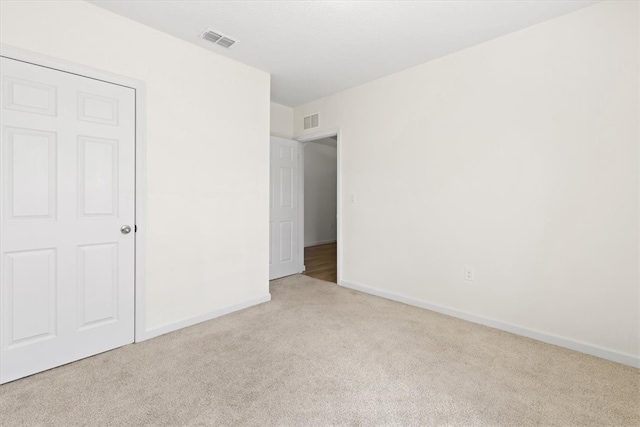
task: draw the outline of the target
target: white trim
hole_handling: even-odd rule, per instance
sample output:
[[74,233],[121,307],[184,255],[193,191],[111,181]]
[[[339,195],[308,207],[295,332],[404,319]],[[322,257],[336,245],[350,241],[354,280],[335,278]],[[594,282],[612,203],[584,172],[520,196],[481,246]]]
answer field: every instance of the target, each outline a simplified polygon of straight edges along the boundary
[[135,161],[135,175],[136,195],[135,218],[137,229],[135,236],[135,343],[144,339],[146,324],[146,274],[145,270],[146,264],[146,85],[143,81],[115,74],[91,67],[74,63],[6,45],[0,43],[0,56],[89,78],[131,88],[135,91],[135,142],[136,146]]
[[263,303],[267,302],[271,300],[271,295],[267,293],[267,295],[257,298],[238,304],[201,315],[166,324],[148,331],[144,336],[144,340],[153,338],[171,332],[219,317],[238,311]]
[[317,241],[315,242],[305,243],[304,247],[311,247],[316,246],[333,243],[335,243],[338,241],[335,239],[328,239],[330,240]]
[[342,280],[338,285],[351,289],[428,310],[501,330],[579,352],[637,368],[640,368],[640,357],[611,350],[590,344],[519,326],[493,319],[468,313],[448,307],[430,303],[416,299],[348,281]]
[[0,56],[2,56],[20,61],[69,73],[102,81],[135,89],[139,89],[146,85],[143,81],[112,73],[85,65],[70,62],[56,58],[2,44],[0,44]]
[[309,131],[304,134],[299,136],[293,139],[302,142],[310,142],[315,140],[334,136],[338,136],[338,145],[340,141],[340,135],[341,131],[339,127],[335,127],[337,128],[332,128],[323,130],[319,130]]
[[305,206],[305,193],[304,189],[305,183],[305,148],[308,143],[302,142],[298,142],[298,222],[298,229],[299,243],[298,245],[299,273],[303,273],[306,269],[304,255],[304,228]]
[[[337,137],[337,197],[336,211],[337,219],[336,231],[337,241],[337,282],[340,283],[342,275],[342,249],[344,241],[342,234],[342,153],[343,141],[341,129],[338,127],[320,130],[306,133],[295,138],[299,142],[304,143],[311,142],[315,140],[335,136]],[[304,248],[304,216],[300,222],[301,231],[300,236],[300,246]],[[298,190],[302,195],[302,199],[304,202],[304,186]]]
[[136,89],[136,157],[135,161],[136,173],[136,204],[135,263],[135,335],[134,342],[139,342],[143,340],[146,333],[146,244],[147,240],[146,217],[147,211],[146,175],[146,86],[143,81],[141,86]]

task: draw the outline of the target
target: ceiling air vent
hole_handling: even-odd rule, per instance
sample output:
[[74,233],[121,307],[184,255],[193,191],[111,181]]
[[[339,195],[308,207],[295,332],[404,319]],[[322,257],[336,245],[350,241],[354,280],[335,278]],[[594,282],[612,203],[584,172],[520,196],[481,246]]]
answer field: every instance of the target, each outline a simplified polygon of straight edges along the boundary
[[201,35],[202,38],[227,49],[237,42],[236,41],[217,32],[209,29],[206,29]]
[[206,31],[202,33],[201,37],[206,40],[210,41],[214,43],[218,42],[223,36],[215,32],[210,30],[206,30]]
[[304,117],[303,122],[303,130],[307,130],[320,127],[319,126],[319,113],[317,113]]
[[217,44],[223,47],[228,48],[232,46],[235,42],[235,41],[231,39],[226,37],[223,37],[219,40],[218,40]]

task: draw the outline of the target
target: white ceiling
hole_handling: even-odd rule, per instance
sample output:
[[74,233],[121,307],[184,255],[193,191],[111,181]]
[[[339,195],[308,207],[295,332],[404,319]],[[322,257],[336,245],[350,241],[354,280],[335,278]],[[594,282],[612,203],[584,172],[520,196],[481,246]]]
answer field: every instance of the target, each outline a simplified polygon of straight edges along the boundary
[[[587,6],[598,1],[539,1],[512,0],[474,1],[265,1],[163,1],[145,0],[131,1],[90,1],[106,9],[238,61],[272,73],[272,101],[290,106],[296,106],[384,76]],[[198,38],[200,33],[208,27],[238,41],[229,50]]]

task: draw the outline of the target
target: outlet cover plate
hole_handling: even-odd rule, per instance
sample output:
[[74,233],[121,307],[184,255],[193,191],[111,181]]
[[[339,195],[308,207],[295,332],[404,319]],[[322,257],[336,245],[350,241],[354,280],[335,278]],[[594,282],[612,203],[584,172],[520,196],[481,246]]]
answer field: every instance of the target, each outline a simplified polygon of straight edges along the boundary
[[464,270],[464,279],[467,281],[474,281],[474,272],[473,268],[469,267],[465,267]]

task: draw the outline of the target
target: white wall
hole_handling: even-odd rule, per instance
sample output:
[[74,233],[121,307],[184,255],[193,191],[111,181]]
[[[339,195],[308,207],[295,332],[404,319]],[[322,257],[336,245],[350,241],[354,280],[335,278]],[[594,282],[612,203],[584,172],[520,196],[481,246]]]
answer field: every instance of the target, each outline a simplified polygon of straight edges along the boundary
[[[521,332],[640,366],[639,177],[638,2],[604,2],[323,99],[295,108],[295,135],[302,135],[302,116],[320,111],[323,129],[340,127],[342,166],[342,279],[346,285],[361,285],[424,305],[451,309],[455,313]],[[475,268],[475,282],[463,281],[463,266]],[[352,193],[357,193],[357,204],[348,202]]]
[[337,149],[333,138],[324,139],[304,144],[303,152],[304,158],[304,243],[305,247],[336,241],[337,163]]
[[147,330],[165,327],[252,300],[268,297],[268,247],[269,75],[111,13],[86,2],[1,2],[0,40],[5,44],[145,81],[147,86],[147,224],[148,228],[146,304]]
[[271,102],[270,107],[270,135],[289,139],[293,139],[293,108],[283,105]]

